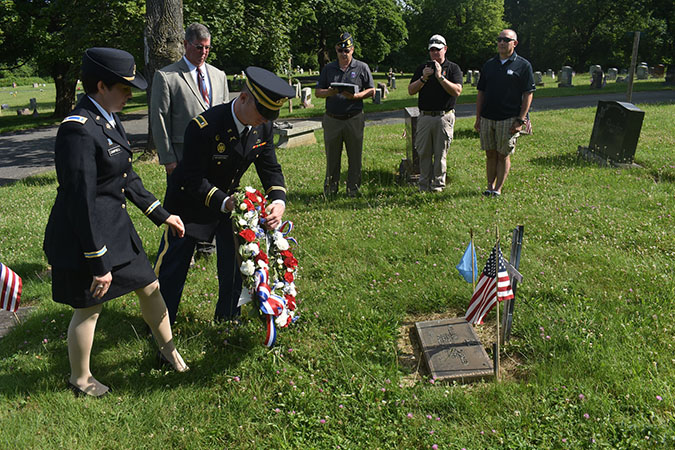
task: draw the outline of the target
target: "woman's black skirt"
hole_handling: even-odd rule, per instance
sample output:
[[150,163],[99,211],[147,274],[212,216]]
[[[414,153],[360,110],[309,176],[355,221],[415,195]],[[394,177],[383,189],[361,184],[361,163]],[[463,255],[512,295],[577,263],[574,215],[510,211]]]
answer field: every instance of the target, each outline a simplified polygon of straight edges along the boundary
[[52,267],[52,288],[53,300],[59,303],[67,304],[75,308],[85,308],[97,305],[144,287],[158,279],[157,278],[144,251],[142,249],[135,259],[122,265],[113,267],[112,271],[112,283],[105,296],[99,299],[93,297],[90,291],[93,277],[86,269],[81,271]]

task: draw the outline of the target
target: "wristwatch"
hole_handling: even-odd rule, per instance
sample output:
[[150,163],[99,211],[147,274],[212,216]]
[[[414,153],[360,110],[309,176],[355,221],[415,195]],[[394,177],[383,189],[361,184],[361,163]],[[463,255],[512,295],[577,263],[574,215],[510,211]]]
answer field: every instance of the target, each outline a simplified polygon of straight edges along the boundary
[[525,124],[525,120],[520,118],[516,118],[515,121],[516,122],[522,125]]
[[445,78],[442,74],[438,80],[439,82],[443,82],[441,81],[445,80]]
[[422,77],[420,77],[420,80],[423,84],[427,82],[427,80],[426,80]]

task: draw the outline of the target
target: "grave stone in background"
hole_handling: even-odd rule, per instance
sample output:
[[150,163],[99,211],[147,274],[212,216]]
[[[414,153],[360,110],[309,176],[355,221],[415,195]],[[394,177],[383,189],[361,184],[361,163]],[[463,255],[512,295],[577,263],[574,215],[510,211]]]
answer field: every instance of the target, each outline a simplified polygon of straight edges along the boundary
[[600,65],[591,65],[589,69],[589,74],[591,77],[592,78],[594,72],[597,71],[601,71],[602,69]]
[[391,78],[391,90],[396,89],[396,77],[392,75]]
[[480,71],[476,70],[474,70],[472,76],[472,81],[471,85],[475,87],[478,83],[480,79]]
[[301,100],[303,107],[308,108],[312,107],[311,101],[312,97],[311,88],[307,87],[308,88],[302,88],[301,93]]
[[573,71],[572,67],[568,66],[563,66],[560,72],[559,76],[559,80],[558,87],[573,87]]
[[39,84],[37,83],[33,83],[33,88],[38,88],[39,86]]
[[10,108],[11,107],[7,104],[2,104],[0,107],[2,110],[6,110]]
[[592,157],[600,162],[615,164],[633,164],[634,157],[645,113],[631,103],[614,101],[599,101],[597,109],[589,147],[579,147],[579,153],[585,157]]
[[548,69],[547,72],[547,77],[552,78],[554,78],[554,74],[552,69]]
[[649,79],[648,78],[648,67],[646,64],[642,63],[641,65],[637,67],[636,72],[636,79],[641,80]]
[[670,64],[666,72],[665,79],[665,83],[671,85],[675,84],[675,66],[674,64]]
[[375,91],[373,98],[373,103],[376,104],[381,104],[382,102],[382,90],[378,87]]
[[540,71],[536,71],[535,73],[534,71],[534,81],[536,86],[543,86],[544,84],[543,80],[543,76],[541,72]]
[[598,89],[599,89],[603,88],[606,84],[604,72],[601,70],[596,70],[592,72],[591,88]]
[[406,107],[404,110],[405,125],[406,147],[406,158],[403,158],[399,167],[399,182],[404,183],[418,183],[420,174],[419,163],[419,158],[415,143],[415,139],[417,131],[417,123],[420,113],[418,107]]
[[302,85],[299,81],[295,84],[296,97],[300,98],[301,97]]
[[606,78],[609,81],[614,81],[617,79],[618,73],[618,69],[616,68],[609,68],[607,73]]
[[654,67],[653,73],[653,77],[659,78],[664,76],[665,72],[665,65],[661,64],[658,64],[658,65]]
[[472,70],[467,70],[466,75],[466,76],[464,84],[466,85],[470,85],[472,81]]
[[387,97],[388,92],[389,94],[386,83],[382,82],[378,82],[377,84],[377,88],[382,90],[382,99],[388,98]]
[[36,98],[32,98],[28,101],[30,102],[29,108],[33,110],[35,110],[37,107],[37,103]]

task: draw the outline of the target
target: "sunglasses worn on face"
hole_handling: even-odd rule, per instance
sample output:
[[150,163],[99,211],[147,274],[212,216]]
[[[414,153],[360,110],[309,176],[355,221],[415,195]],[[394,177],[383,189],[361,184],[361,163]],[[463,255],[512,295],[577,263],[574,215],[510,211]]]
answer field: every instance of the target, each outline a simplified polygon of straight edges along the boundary
[[205,45],[207,46],[201,45],[197,45],[193,43],[189,43],[198,50],[200,51],[205,50],[209,51],[211,47],[210,45]]
[[499,37],[495,40],[498,42],[503,42],[507,43],[516,40],[511,38],[505,37]]
[[351,48],[339,48],[335,51],[337,51],[337,53],[349,53],[351,50]]

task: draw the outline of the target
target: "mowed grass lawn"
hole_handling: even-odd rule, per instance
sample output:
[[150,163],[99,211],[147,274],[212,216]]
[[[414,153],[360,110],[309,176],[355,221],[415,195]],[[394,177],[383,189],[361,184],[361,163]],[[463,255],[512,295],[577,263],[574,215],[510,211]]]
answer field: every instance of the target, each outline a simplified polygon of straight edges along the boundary
[[[100,400],[74,398],[65,388],[68,366],[65,336],[72,310],[51,301],[47,264],[41,249],[44,229],[57,187],[53,172],[0,188],[0,259],[25,278],[23,304],[35,306],[31,316],[0,341],[0,448],[248,448],[385,449],[584,448],[675,448],[675,225],[675,106],[642,105],[646,113],[636,157],[639,169],[603,168],[576,158],[577,145],[588,145],[595,108],[532,113],[535,135],[521,139],[501,199],[484,198],[484,157],[471,118],[459,119],[448,162],[449,188],[437,195],[418,193],[415,187],[395,183],[395,172],[404,153],[403,125],[367,127],[365,133],[363,197],[351,200],[342,193],[332,202],[321,196],[325,162],[322,144],[279,151],[289,190],[286,218],[296,223],[292,234],[298,239],[300,319],[291,328],[281,330],[275,349],[262,348],[263,329],[250,304],[245,308],[242,327],[211,323],[217,289],[215,261],[199,262],[190,272],[175,330],[176,342],[192,370],[185,375],[155,370],[155,346],[146,337],[136,298],[128,296],[106,303],[98,325],[92,359],[93,374],[113,388],[113,395]],[[507,256],[511,230],[521,223],[525,230],[520,269],[525,279],[518,289],[512,341],[502,347],[503,379],[463,385],[435,382],[402,359],[409,340],[403,327],[416,319],[463,316],[472,291],[455,270],[473,228],[480,269],[485,264],[498,224]],[[161,233],[136,208],[129,208],[149,256],[154,260]],[[162,198],[165,174],[155,163],[139,163],[135,166],[148,188]],[[495,311],[479,330],[484,347],[491,348]],[[253,170],[245,182],[259,187]]]

